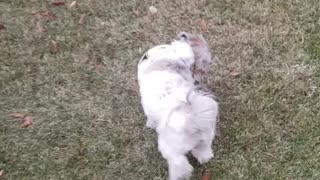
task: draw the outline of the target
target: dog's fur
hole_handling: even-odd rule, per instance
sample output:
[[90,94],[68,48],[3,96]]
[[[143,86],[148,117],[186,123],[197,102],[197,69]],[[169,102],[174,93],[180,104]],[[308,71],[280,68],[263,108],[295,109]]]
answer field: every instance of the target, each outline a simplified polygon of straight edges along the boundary
[[[210,160],[213,156],[211,145],[215,135],[216,122],[216,118],[218,114],[218,106],[212,94],[207,91],[197,82],[202,80],[202,77],[207,68],[208,64],[202,60],[209,61],[211,57],[200,52],[209,52],[208,49],[202,50],[202,44],[207,49],[207,45],[199,41],[196,47],[192,45],[193,40],[189,37],[195,37],[187,33],[179,33],[179,39],[173,42],[169,45],[160,45],[150,49],[142,57],[138,65],[138,79],[141,97],[142,106],[147,117],[147,127],[155,129],[158,134],[158,148],[162,155],[168,162],[170,180],[189,179],[192,174],[193,167],[189,163],[185,155],[190,151],[193,155],[200,163],[204,163]],[[200,76],[196,75],[195,69],[200,71]]]
[[195,60],[195,61],[192,67],[193,78],[195,79],[197,83],[203,82],[207,80],[206,77],[208,70],[209,64],[211,60],[211,55],[206,41],[202,35],[196,35],[184,32],[180,32],[178,35],[178,39],[184,41],[189,44],[192,48],[194,54]]

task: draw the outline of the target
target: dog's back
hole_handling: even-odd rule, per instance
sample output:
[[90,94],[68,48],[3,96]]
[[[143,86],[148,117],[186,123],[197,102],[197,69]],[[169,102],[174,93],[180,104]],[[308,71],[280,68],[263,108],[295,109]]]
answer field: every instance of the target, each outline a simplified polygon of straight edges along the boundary
[[138,77],[143,108],[148,118],[147,122],[147,126],[156,129],[158,136],[158,143],[159,149],[163,157],[167,160],[169,168],[169,176],[170,180],[178,180],[182,178],[188,179],[191,176],[193,168],[189,163],[185,155],[190,151],[197,160],[201,163],[208,162],[213,156],[211,145],[215,132],[216,117],[218,112],[217,104],[210,94],[203,91],[198,88],[195,82],[192,71],[192,67],[194,63],[194,55],[191,46],[184,42],[181,46],[179,42],[170,46],[159,46],[148,51],[141,60],[138,67]]
[[175,180],[181,178],[189,178],[192,173],[192,167],[185,156],[189,151],[192,151],[193,155],[197,158],[200,163],[206,162],[214,156],[211,149],[211,143],[215,135],[216,119],[218,112],[217,104],[212,97],[196,90],[191,90],[185,97],[187,102],[181,102],[174,108],[161,120],[161,124],[157,127],[159,149],[163,156],[168,161],[170,177],[171,180]]

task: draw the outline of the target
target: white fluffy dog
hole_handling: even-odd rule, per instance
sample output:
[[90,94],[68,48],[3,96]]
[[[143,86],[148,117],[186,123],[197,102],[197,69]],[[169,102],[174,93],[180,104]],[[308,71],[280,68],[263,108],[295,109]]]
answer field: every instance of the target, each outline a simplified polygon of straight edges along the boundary
[[179,39],[167,45],[160,45],[150,49],[142,57],[138,65],[138,79],[143,109],[147,117],[147,127],[155,129],[158,134],[158,148],[162,155],[167,161],[169,169],[169,180],[189,179],[192,174],[193,167],[189,163],[185,155],[191,151],[192,155],[202,164],[208,161],[214,156],[211,147],[215,134],[216,120],[218,113],[218,106],[212,94],[205,90],[201,84],[197,83],[197,72],[204,72],[207,67],[206,60],[201,60],[204,54],[207,58],[211,58],[208,49],[206,49],[206,44],[201,48],[204,42],[198,41],[200,46],[193,47],[192,42],[193,35],[184,32],[179,34]]

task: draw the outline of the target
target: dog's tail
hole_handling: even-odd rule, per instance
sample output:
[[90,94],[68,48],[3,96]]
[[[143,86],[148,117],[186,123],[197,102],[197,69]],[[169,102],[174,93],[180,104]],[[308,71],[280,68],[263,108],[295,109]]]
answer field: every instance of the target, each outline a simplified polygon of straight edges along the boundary
[[195,127],[202,130],[210,128],[211,129],[215,130],[216,123],[216,119],[218,114],[218,105],[216,101],[214,100],[214,96],[204,91],[194,90],[195,91],[191,91],[187,99],[191,107],[192,116],[191,117],[190,122],[191,120],[194,127],[187,128],[195,131]]
[[186,98],[186,102],[182,102],[168,114],[166,125],[177,130],[186,130],[191,131],[204,130],[209,128],[215,130],[216,123],[216,119],[218,115],[218,103],[214,100],[214,96],[209,93],[199,90],[195,89],[197,90],[192,90],[188,93]]

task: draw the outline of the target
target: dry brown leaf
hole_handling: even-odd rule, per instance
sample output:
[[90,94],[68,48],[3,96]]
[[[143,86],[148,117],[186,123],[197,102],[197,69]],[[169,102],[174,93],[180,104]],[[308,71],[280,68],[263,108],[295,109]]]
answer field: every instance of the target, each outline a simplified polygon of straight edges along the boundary
[[140,32],[137,33],[137,37],[142,40],[145,40],[146,36],[145,38],[145,33],[140,31]]
[[73,8],[75,5],[76,7],[77,1],[72,1],[69,6],[69,8]]
[[25,116],[21,113],[10,113],[12,114],[8,115],[16,118],[21,118]]
[[210,178],[210,173],[207,174],[202,177],[202,180],[209,180]]
[[0,30],[3,30],[7,28],[3,25],[1,24],[0,24]]
[[200,27],[200,32],[203,33],[207,32],[207,24],[205,20],[201,20]]
[[55,1],[51,3],[52,5],[57,6],[63,6],[67,3],[60,1]]
[[42,16],[46,17],[50,20],[53,20],[55,17],[56,16],[52,14],[48,11],[41,11],[38,13]]
[[234,77],[236,77],[240,75],[240,72],[234,71],[235,72],[230,72],[230,75]]
[[41,33],[45,32],[45,30],[39,21],[37,24],[37,32]]
[[137,17],[139,17],[140,13],[140,11],[135,9],[133,9],[133,14]]
[[23,119],[23,127],[27,127],[31,125],[32,125],[32,119],[34,119],[30,116],[25,116]]
[[151,18],[150,20],[149,16],[144,16],[143,19],[145,24],[150,24],[151,22]]
[[51,49],[52,53],[57,53],[58,51],[58,45],[56,41],[52,40],[51,41]]
[[79,22],[80,25],[83,25],[84,23],[84,21],[86,14],[82,14],[80,17]]
[[0,177],[3,175],[4,171],[5,170],[0,170]]
[[31,13],[31,15],[35,15],[39,13],[35,10],[32,10]]
[[96,71],[101,72],[103,71],[105,67],[104,66],[102,63],[99,63],[95,65],[95,67]]

